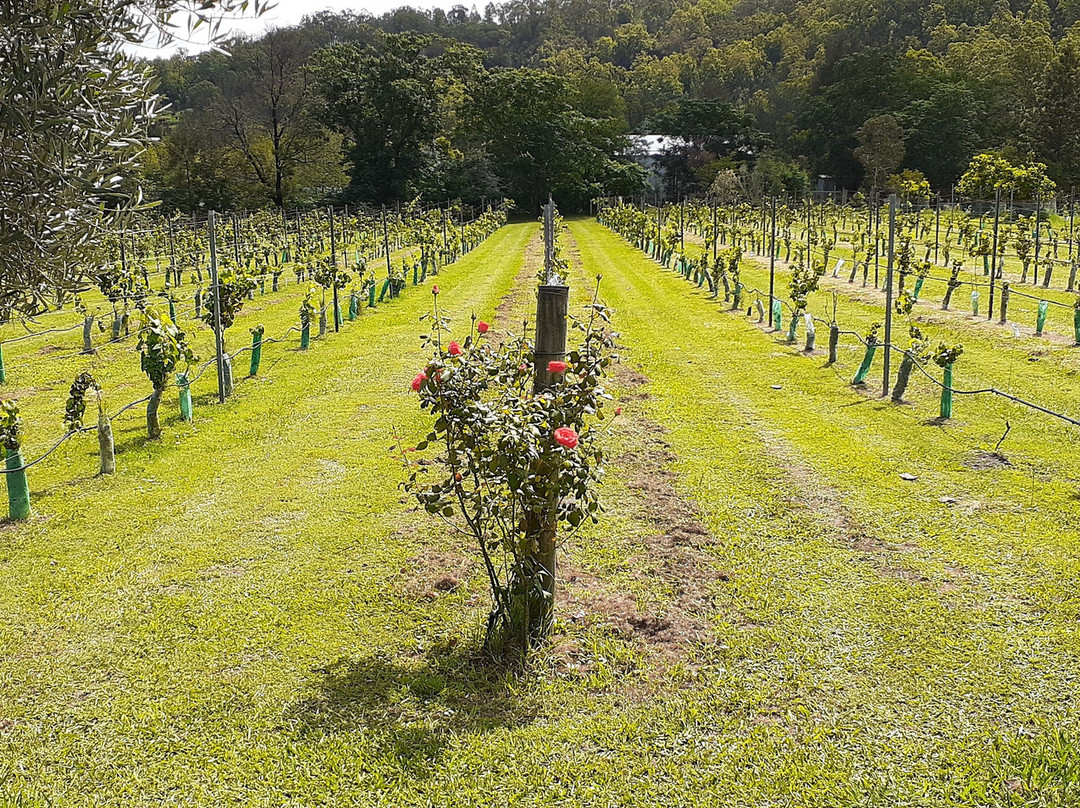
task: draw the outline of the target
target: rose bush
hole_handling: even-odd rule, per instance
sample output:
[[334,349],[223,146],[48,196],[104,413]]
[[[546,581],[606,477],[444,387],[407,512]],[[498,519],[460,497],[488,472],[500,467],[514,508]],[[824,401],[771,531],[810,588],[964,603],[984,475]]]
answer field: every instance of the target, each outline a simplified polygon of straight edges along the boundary
[[540,562],[541,547],[589,520],[595,521],[601,508],[596,485],[603,476],[603,454],[597,422],[604,420],[604,405],[610,398],[602,382],[612,360],[613,339],[607,329],[609,311],[594,297],[585,319],[571,318],[572,326],[581,337],[580,345],[567,353],[564,371],[550,388],[534,392],[533,344],[518,336],[496,346],[482,337],[444,344],[450,323],[439,314],[437,293],[431,331],[422,341],[433,350],[432,360],[412,381],[422,408],[435,418],[431,432],[415,447],[418,451],[437,450],[436,462],[428,466],[406,461],[411,470],[406,487],[431,514],[444,518],[475,539],[491,587],[492,603],[487,622],[485,645],[490,651],[524,651],[546,638],[552,624],[555,575]]

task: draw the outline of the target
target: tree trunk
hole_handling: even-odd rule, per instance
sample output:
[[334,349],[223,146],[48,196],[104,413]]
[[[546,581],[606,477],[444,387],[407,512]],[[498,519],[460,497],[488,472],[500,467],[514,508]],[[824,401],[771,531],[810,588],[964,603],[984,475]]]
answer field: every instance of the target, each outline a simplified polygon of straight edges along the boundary
[[163,391],[159,389],[155,388],[147,405],[146,415],[148,436],[151,440],[159,438],[162,432],[159,420],[158,413]]
[[99,417],[97,431],[99,444],[100,466],[99,475],[109,475],[115,473],[115,458],[114,441],[110,421],[104,411],[99,406]]
[[896,403],[902,402],[904,394],[908,385],[914,361],[910,354],[905,353],[901,361],[898,371],[897,378],[892,394],[892,401]]

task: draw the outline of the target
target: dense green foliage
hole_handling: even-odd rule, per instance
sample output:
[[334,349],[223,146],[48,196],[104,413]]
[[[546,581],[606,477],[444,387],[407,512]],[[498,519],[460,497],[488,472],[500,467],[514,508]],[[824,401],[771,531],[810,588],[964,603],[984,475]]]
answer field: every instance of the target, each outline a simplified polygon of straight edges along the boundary
[[[1043,161],[1062,193],[1080,180],[1080,71],[1080,4],[1071,0],[982,3],[958,0],[930,5],[908,2],[878,6],[846,0],[750,0],[604,3],[550,0],[489,4],[483,12],[400,9],[382,16],[320,13],[300,26],[234,45],[232,57],[215,54],[160,63],[164,91],[180,112],[160,145],[154,178],[164,199],[183,208],[200,199],[216,205],[304,203],[317,196],[384,203],[424,194],[431,198],[512,196],[529,205],[550,189],[571,205],[598,191],[628,194],[642,178],[625,161],[626,132],[680,135],[686,142],[659,156],[670,190],[707,191],[718,172],[734,169],[748,190],[796,191],[808,186],[807,176],[828,175],[842,188],[882,187],[897,169],[919,170],[936,190],[950,191],[977,152],[1001,153],[1014,162]],[[288,118],[304,159],[279,161],[284,175],[280,184],[267,183],[250,152],[275,154],[270,133],[241,131],[221,96],[239,92],[243,109],[273,110],[275,97],[258,71],[283,40],[294,42],[288,80],[302,109]]]

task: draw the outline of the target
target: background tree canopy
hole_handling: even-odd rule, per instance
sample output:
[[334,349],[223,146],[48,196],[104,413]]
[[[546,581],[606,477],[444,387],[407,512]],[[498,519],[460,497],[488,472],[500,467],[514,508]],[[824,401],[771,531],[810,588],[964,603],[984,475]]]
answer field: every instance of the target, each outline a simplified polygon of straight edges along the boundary
[[175,112],[155,148],[149,177],[166,203],[187,208],[197,199],[222,204],[305,204],[321,198],[386,203],[422,196],[432,199],[510,196],[531,207],[551,189],[568,209],[598,193],[641,193],[643,176],[626,158],[629,132],[675,135],[679,139],[655,159],[668,189],[705,192],[719,173],[733,171],[745,188],[799,190],[820,174],[849,189],[887,186],[889,177],[916,170],[938,191],[949,193],[976,153],[993,152],[1046,164],[1049,177],[1064,191],[1080,183],[1080,3],[1063,0],[901,2],[879,5],[839,0],[730,0],[723,2],[656,0],[511,0],[476,10],[397,10],[382,16],[319,13],[292,29],[234,45],[231,55],[178,56],[154,66]]

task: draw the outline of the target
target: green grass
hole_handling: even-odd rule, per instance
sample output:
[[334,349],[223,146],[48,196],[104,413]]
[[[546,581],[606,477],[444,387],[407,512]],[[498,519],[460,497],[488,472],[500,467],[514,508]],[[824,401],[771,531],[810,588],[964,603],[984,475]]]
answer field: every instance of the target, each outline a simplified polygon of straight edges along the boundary
[[[151,446],[123,433],[116,478],[95,479],[91,441],[73,441],[30,474],[37,516],[0,536],[0,803],[31,805],[598,805],[897,806],[1071,805],[1077,800],[1078,497],[1072,464],[1077,431],[1009,409],[1013,431],[1003,448],[1015,466],[974,472],[961,462],[1001,432],[1001,403],[960,399],[954,425],[928,426],[935,393],[916,380],[912,406],[889,406],[846,385],[858,356],[848,347],[837,370],[790,347],[656,265],[594,222],[573,221],[569,230],[581,254],[571,280],[575,307],[585,301],[599,272],[627,363],[649,377],[644,400],[617,388],[626,411],[609,432],[614,463],[604,487],[609,512],[568,546],[572,567],[591,571],[611,593],[628,592],[642,612],[664,614],[678,586],[651,573],[647,539],[658,530],[644,515],[629,458],[642,442],[641,424],[662,423],[677,488],[709,529],[701,563],[711,569],[704,637],[680,662],[662,665],[647,642],[561,612],[558,633],[577,650],[573,667],[555,649],[539,653],[524,672],[477,665],[472,654],[484,608],[484,580],[474,572],[453,592],[430,590],[427,565],[432,553],[468,554],[468,544],[418,511],[398,487],[405,474],[392,450],[395,429],[407,445],[426,430],[407,383],[424,358],[416,337],[431,296],[418,289],[316,344],[310,352],[267,352],[274,371],[243,383],[227,405],[200,407],[195,425],[167,424],[165,439]],[[485,319],[512,288],[536,225],[511,225],[439,276],[440,302],[461,327],[472,310]],[[1012,361],[999,337],[971,330],[957,380],[974,382]],[[1049,360],[1022,366],[1051,405],[1075,401],[1076,378]],[[525,286],[513,317],[531,306]]]

